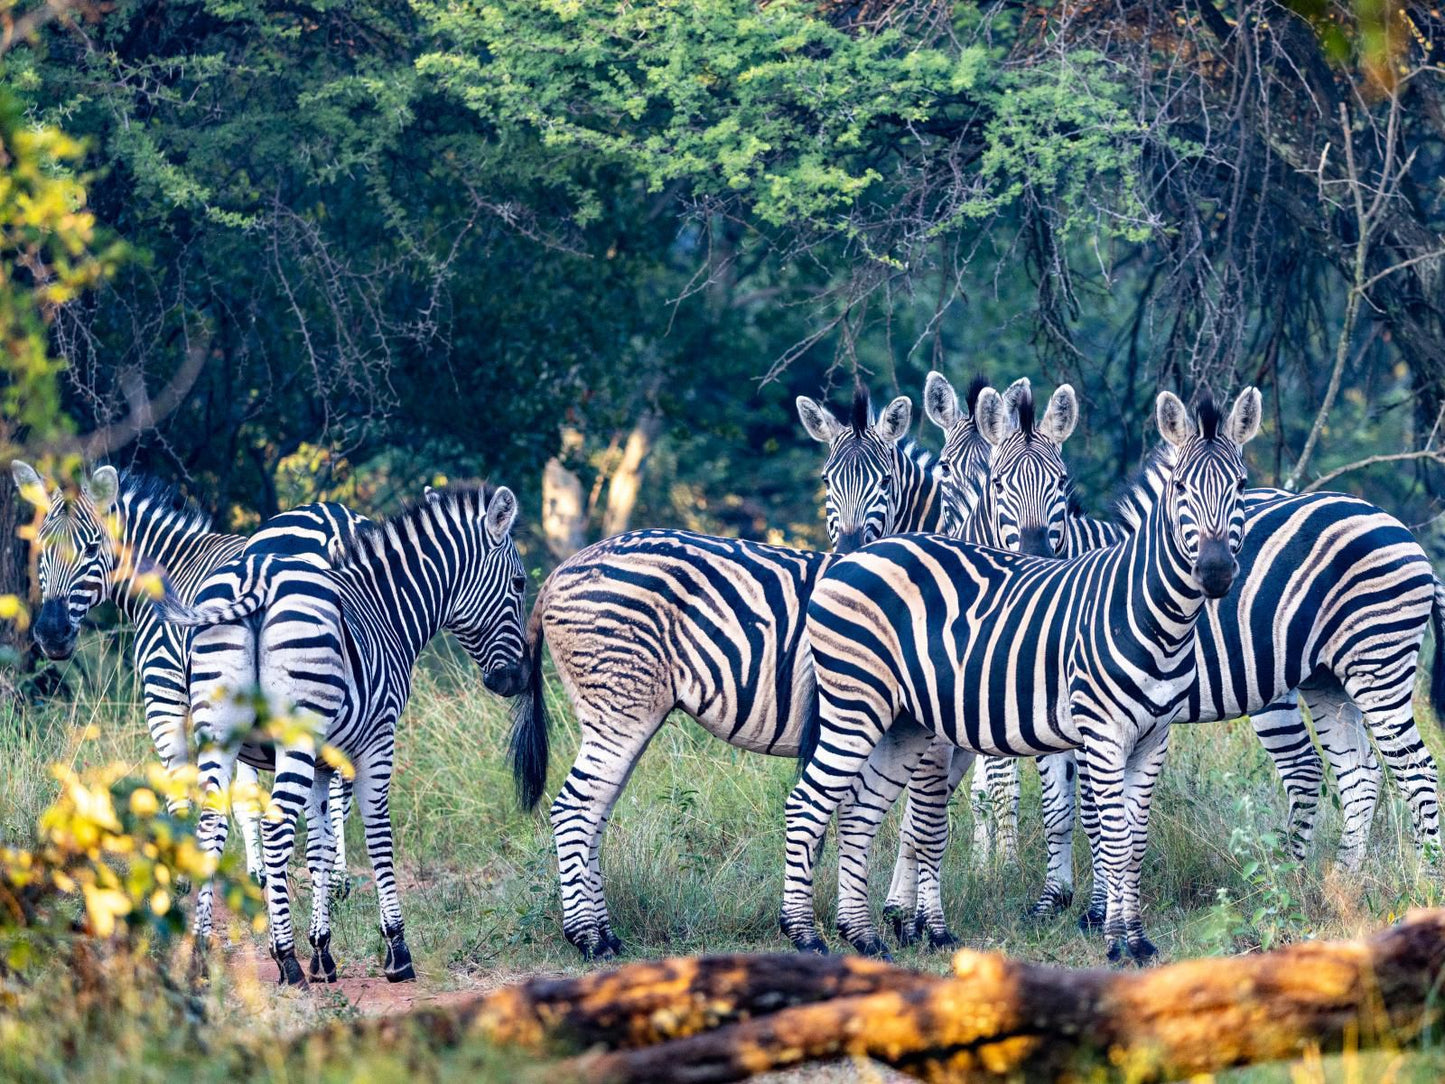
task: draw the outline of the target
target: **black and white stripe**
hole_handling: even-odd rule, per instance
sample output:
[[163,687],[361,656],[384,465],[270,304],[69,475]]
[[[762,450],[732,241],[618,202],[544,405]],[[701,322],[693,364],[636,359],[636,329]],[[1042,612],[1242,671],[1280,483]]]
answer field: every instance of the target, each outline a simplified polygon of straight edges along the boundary
[[[396,886],[388,797],[394,757],[396,723],[410,696],[412,669],[421,650],[443,627],[452,632],[480,667],[485,686],[502,696],[517,695],[526,684],[522,621],[526,578],[511,533],[517,503],[510,489],[431,491],[421,503],[396,518],[362,530],[329,567],[301,555],[249,555],[213,573],[191,607],[169,597],[161,604],[168,620],[197,627],[189,689],[197,736],[208,743],[201,757],[202,786],[208,794],[221,794],[238,751],[236,743],[254,724],[257,705],[243,691],[257,686],[269,714],[310,717],[320,740],[347,755],[355,769],[355,792],[379,899],[382,932],[388,946],[384,972],[393,982],[414,978]],[[276,777],[262,829],[271,947],[285,983],[305,983],[295,952],[286,870],[294,845],[298,813],[306,806],[309,824],[307,858],[313,884],[311,978],[334,980],[327,887],[333,841],[326,805],[332,766],[318,757],[315,740],[300,735],[276,744]],[[220,854],[226,835],[226,820],[208,803],[197,831],[206,852]],[[197,894],[196,931],[210,935],[213,892],[208,884]]]
[[[871,801],[840,809],[872,751],[887,740],[900,748],[897,764],[905,768],[922,756],[934,734],[975,752],[1014,757],[1076,749],[1101,817],[1101,871],[1106,875],[1110,953],[1147,957],[1155,951],[1143,932],[1137,887],[1152,792],[1167,743],[1168,728],[1194,685],[1194,630],[1205,600],[1228,592],[1243,531],[1241,445],[1256,433],[1261,409],[1257,390],[1248,389],[1226,421],[1205,404],[1195,433],[1178,398],[1163,392],[1158,409],[1161,433],[1181,448],[1168,494],[1139,531],[1117,546],[1067,560],[1042,560],[933,536],[913,535],[884,540],[831,564],[809,601],[807,633],[814,650],[819,710],[816,747],[787,803],[787,865],[782,927],[801,949],[820,948],[813,916],[812,869],[827,822],[839,811],[839,930],[863,951],[883,951],[867,907],[867,849],[887,802]],[[922,855],[920,896],[937,898],[938,855]],[[922,724],[924,732],[897,733],[904,713]]]

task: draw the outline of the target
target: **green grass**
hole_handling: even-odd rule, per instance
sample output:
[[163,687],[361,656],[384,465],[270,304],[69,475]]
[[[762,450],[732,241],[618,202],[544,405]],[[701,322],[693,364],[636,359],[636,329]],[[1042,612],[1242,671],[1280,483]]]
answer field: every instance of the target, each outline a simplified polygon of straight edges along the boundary
[[[483,692],[471,666],[447,650],[427,654],[401,731],[392,802],[408,936],[427,989],[485,988],[538,972],[577,972],[585,967],[561,935],[554,859],[545,814],[518,813],[503,758],[508,721],[506,705]],[[1144,884],[1148,926],[1166,961],[1229,952],[1296,938],[1357,936],[1386,924],[1406,908],[1439,903],[1441,888],[1423,873],[1409,840],[1407,811],[1388,782],[1374,826],[1370,859],[1360,878],[1343,878],[1327,868],[1340,826],[1327,800],[1312,858],[1302,869],[1281,868],[1266,841],[1281,827],[1286,803],[1276,775],[1246,723],[1177,728],[1155,806]],[[658,735],[620,800],[605,843],[603,862],[614,921],[633,958],[738,950],[786,951],[776,924],[783,854],[781,806],[793,779],[793,763],[741,753],[680,718]],[[0,843],[22,842],[55,791],[47,767],[56,760],[82,767],[121,759],[141,765],[151,756],[133,679],[121,659],[122,641],[100,640],[66,669],[70,698],[0,723]],[[1026,769],[1021,866],[971,870],[967,802],[955,802],[944,897],[952,927],[969,945],[1070,966],[1102,966],[1103,943],[1078,932],[1072,916],[1039,926],[1023,918],[1039,887],[1043,860],[1035,774]],[[137,1039],[119,1045],[68,1020],[74,1044],[48,1042],[42,1031],[55,1009],[34,989],[21,992],[13,1021],[38,1031],[0,1057],[0,1075],[61,1079],[83,1070],[110,1079],[164,1079],[194,1073],[193,1054],[177,1037],[159,1040],[143,1011],[127,1026]],[[209,1009],[217,1036],[287,1031],[350,1011],[341,1000],[231,989],[213,992]],[[373,892],[357,826],[352,825],[347,845],[359,888],[333,909],[335,955],[349,974],[380,973],[381,948]],[[569,766],[578,736],[555,685],[548,685],[553,717],[553,788]],[[428,1063],[429,1072],[506,1076],[475,1052],[459,1052]],[[896,842],[896,814],[875,846],[874,898],[880,906]],[[1299,1066],[1254,1070],[1237,1078],[1262,1081],[1337,1078]],[[1412,1055],[1396,1079],[1433,1079],[1442,1064],[1434,1055]],[[831,929],[832,847],[820,867],[820,923]],[[897,954],[904,965],[943,973],[949,957],[914,949]],[[236,1077],[241,1068],[220,1057],[201,1076]],[[1074,857],[1083,890],[1087,888],[1086,846],[1080,834]],[[855,1070],[844,1065],[817,1079],[855,1079]],[[273,1067],[249,1063],[257,1075],[276,1077]],[[1435,726],[1427,724],[1432,749],[1442,747]],[[1259,858],[1263,868],[1248,877],[1245,864]]]

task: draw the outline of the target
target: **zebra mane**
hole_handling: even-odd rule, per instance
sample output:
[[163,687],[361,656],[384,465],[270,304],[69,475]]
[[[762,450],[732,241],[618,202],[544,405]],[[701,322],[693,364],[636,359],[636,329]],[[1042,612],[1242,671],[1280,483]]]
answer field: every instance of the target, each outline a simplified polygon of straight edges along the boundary
[[1144,515],[1158,500],[1158,490],[1153,483],[1174,468],[1174,447],[1161,439],[1145,457],[1132,479],[1119,490],[1111,503],[1116,518],[1134,532],[1142,527]]
[[855,388],[851,411],[851,425],[854,435],[862,438],[872,423],[870,395],[867,388],[860,383]]
[[981,374],[976,374],[972,379],[967,389],[966,396],[966,404],[968,413],[971,418],[975,413],[976,404],[981,392],[990,386],[989,380]]
[[1030,387],[1025,386],[1019,390],[1015,399],[1018,425],[1026,441],[1032,439],[1035,429],[1035,406]]
[[477,519],[484,515],[496,490],[489,482],[476,485],[450,487],[434,491],[435,495],[417,501],[407,500],[401,511],[387,518],[360,522],[350,537],[341,542],[332,562],[334,568],[343,568],[359,563],[372,556],[381,555],[388,540],[399,540],[405,537],[409,528],[418,526],[439,508],[455,508],[460,506],[464,512],[470,512],[474,506]]
[[169,518],[173,527],[186,533],[204,533],[212,530],[212,517],[193,501],[171,484],[149,475],[127,469],[120,473],[117,502],[127,507],[134,514],[148,513],[163,518]]
[[1208,442],[1214,442],[1217,438],[1220,415],[1211,395],[1206,389],[1201,395],[1198,410],[1201,438]]

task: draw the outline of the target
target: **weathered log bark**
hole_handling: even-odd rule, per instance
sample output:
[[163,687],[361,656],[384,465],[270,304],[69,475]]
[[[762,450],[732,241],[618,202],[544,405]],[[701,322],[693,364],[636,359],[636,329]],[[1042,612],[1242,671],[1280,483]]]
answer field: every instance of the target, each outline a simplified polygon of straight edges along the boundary
[[548,1077],[611,1084],[633,1081],[730,1081],[777,1068],[846,1055],[870,1057],[928,1081],[1075,1080],[1097,1071],[1138,1081],[1167,1080],[1345,1046],[1408,1045],[1445,1016],[1439,986],[1445,971],[1445,910],[1412,912],[1403,923],[1363,941],[1304,943],[1263,955],[1190,961],[1146,971],[1073,970],[1015,962],[999,954],[959,952],[950,978],[931,977],[859,957],[726,956],[644,963],[573,979],[540,979],[480,996],[461,1005],[333,1028],[302,1040],[314,1056],[319,1046],[372,1042],[385,1046],[421,1039],[443,1046],[477,1039],[545,1054],[590,1046],[593,1051],[544,1071]]

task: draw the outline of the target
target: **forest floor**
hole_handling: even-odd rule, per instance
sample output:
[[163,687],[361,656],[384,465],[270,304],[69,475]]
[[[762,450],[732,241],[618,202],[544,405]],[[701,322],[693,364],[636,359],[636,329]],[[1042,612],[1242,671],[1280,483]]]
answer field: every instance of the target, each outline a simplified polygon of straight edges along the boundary
[[[280,991],[262,938],[237,925],[208,1017],[212,1037],[292,1034],[327,1022],[445,1002],[540,974],[576,974],[592,968],[561,937],[554,857],[545,812],[519,813],[504,763],[507,705],[481,692],[473,673],[446,652],[425,658],[411,707],[402,724],[392,802],[408,941],[416,959],[418,982],[392,986],[382,976],[376,903],[358,824],[347,833],[353,891],[332,909],[340,984]],[[1412,906],[1440,905],[1445,893],[1414,852],[1403,802],[1387,781],[1374,824],[1370,854],[1362,874],[1346,878],[1328,863],[1340,830],[1336,804],[1324,799],[1319,833],[1306,863],[1290,862],[1279,844],[1286,803],[1275,771],[1246,723],[1177,728],[1155,803],[1143,884],[1148,926],[1165,960],[1252,951],[1308,937],[1355,937],[1387,925]],[[686,720],[677,720],[657,736],[619,802],[602,852],[609,902],[629,959],[734,951],[788,951],[775,922],[781,890],[782,806],[795,766],[726,747]],[[0,743],[0,845],[22,842],[54,792],[49,764],[146,763],[149,748],[133,683],[110,641],[67,666],[70,699],[6,724]],[[1026,769],[1019,862],[973,866],[968,853],[972,829],[967,802],[955,801],[944,884],[950,924],[967,946],[1067,966],[1104,966],[1103,943],[1079,932],[1073,914],[1040,925],[1024,917],[1039,887],[1043,862],[1036,773]],[[211,1058],[201,1071],[176,1036],[129,1043],[90,1041],[82,1022],[55,1020],[54,1006],[22,998],[16,1018],[38,1033],[0,1055],[0,1078],[65,1078],[83,1070],[102,1079],[283,1079],[286,1068]],[[1445,1060],[1435,1051],[1256,1068],[1219,1078],[1233,1081],[1432,1080],[1445,1076]],[[548,686],[553,714],[551,794],[565,775],[578,735],[555,686]],[[771,1078],[775,1084],[899,1079],[880,1066],[837,1064]],[[421,1077],[506,1078],[495,1062],[441,1054],[424,1062]],[[896,844],[896,814],[877,841],[873,895],[880,906]],[[894,954],[899,964],[943,974],[950,956],[909,947]],[[820,927],[831,930],[832,844],[819,867]],[[308,908],[307,876],[299,856],[291,874],[298,909]],[[1089,879],[1083,838],[1074,850],[1082,898]],[[46,1026],[77,1031],[64,1042],[46,1042]],[[1431,721],[1423,724],[1437,757],[1445,746]],[[346,1078],[357,1066],[331,1066],[317,1078]]]

